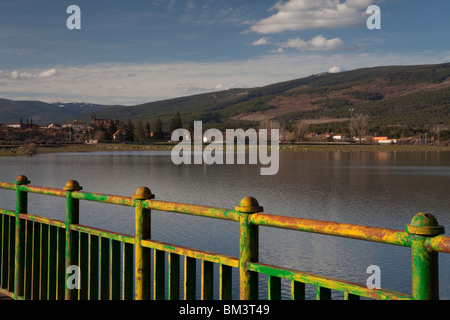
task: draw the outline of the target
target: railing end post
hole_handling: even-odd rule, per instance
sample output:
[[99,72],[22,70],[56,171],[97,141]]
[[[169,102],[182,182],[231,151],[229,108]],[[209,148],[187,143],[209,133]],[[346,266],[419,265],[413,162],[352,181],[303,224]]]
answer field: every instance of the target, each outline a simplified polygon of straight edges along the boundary
[[406,232],[410,233],[411,242],[412,264],[412,291],[414,300],[439,300],[439,286],[438,253],[430,249],[427,245],[428,239],[444,233],[444,227],[439,225],[436,218],[431,214],[427,212],[420,212],[413,217],[410,224],[406,226]]
[[150,264],[151,266],[150,250],[141,245],[141,240],[151,239],[151,224],[150,209],[145,209],[142,202],[146,200],[153,199],[155,196],[148,187],[139,187],[132,196],[134,200],[135,210],[135,300],[146,300],[150,299],[150,281],[151,273]]
[[256,300],[258,297],[258,274],[249,270],[249,263],[254,262],[258,262],[259,250],[259,235],[258,226],[251,224],[250,219],[251,215],[262,211],[263,209],[255,198],[251,197],[244,197],[241,201],[239,206],[236,206],[235,210],[240,212],[240,260],[239,264],[240,276],[240,300]]

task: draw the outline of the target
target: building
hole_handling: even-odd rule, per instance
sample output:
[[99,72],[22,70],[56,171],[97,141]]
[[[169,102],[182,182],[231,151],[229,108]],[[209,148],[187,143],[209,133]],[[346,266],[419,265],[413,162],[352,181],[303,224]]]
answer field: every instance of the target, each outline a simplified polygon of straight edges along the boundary
[[112,124],[116,125],[116,127],[119,123],[119,121],[115,119],[97,119],[95,113],[92,113],[91,116],[91,126],[95,127],[100,126],[107,128]]
[[86,123],[78,120],[74,120],[73,122],[63,124],[62,127],[63,128],[71,128],[75,131],[81,131],[86,129],[90,126]]

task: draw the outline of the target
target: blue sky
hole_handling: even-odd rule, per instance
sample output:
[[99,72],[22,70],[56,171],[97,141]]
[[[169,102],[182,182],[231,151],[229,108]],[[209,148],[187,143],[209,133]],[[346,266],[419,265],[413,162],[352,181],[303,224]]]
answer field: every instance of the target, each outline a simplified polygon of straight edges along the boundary
[[[443,63],[450,61],[450,2],[442,0],[281,0],[127,0],[47,0],[43,1],[23,0],[3,0],[0,4],[0,97],[11,99],[32,99],[46,101],[85,101],[97,103],[130,105],[169,98],[237,87],[254,87],[302,77],[326,71],[336,72],[371,66]],[[365,12],[369,5],[378,5],[381,10],[381,30],[369,30],[365,24],[369,15]],[[65,12],[70,5],[77,5],[81,10],[81,30],[68,30],[66,20],[72,15]]]

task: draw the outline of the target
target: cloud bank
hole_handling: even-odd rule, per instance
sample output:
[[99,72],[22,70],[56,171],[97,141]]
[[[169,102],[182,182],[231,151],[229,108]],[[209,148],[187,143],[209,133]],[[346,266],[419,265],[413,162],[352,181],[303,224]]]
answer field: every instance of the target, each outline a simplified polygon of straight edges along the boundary
[[[437,53],[425,52],[407,56],[401,53],[388,53],[384,54],[372,53],[327,52],[326,55],[313,50],[308,50],[300,54],[294,53],[269,54],[257,58],[240,61],[216,62],[185,62],[158,64],[145,63],[133,64],[96,64],[80,66],[58,66],[45,70],[17,70],[11,71],[3,70],[0,74],[0,97],[12,99],[35,99],[49,102],[60,101],[82,101],[94,103],[131,105],[195,94],[235,88],[257,87],[308,76],[316,73],[346,71],[364,67],[392,65],[407,65],[441,63],[449,60],[450,52]],[[326,42],[333,40],[316,39],[316,41],[296,41],[289,44],[290,46],[311,49],[315,46],[335,46],[338,41]]]
[[274,34],[286,31],[297,31],[330,28],[337,28],[354,26],[363,23],[366,16],[365,12],[368,6],[372,4],[372,0],[347,0],[341,3],[341,0],[317,0],[313,1],[305,0],[290,0],[286,2],[278,2],[271,10],[277,12],[269,17],[258,21],[250,27],[250,31],[262,34]]

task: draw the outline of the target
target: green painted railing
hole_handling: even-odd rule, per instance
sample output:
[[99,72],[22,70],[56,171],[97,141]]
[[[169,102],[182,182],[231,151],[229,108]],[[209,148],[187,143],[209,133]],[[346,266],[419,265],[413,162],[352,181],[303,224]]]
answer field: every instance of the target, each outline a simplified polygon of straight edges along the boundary
[[[439,298],[438,279],[438,252],[450,253],[450,237],[443,237],[444,230],[430,213],[418,213],[404,231],[274,215],[262,213],[263,209],[254,198],[245,197],[234,210],[154,200],[154,196],[147,187],[140,187],[132,197],[83,192],[77,181],[69,181],[63,189],[32,186],[25,176],[19,176],[14,183],[0,183],[0,189],[16,191],[16,210],[0,209],[0,293],[15,299],[81,299],[118,299],[143,300],[148,299],[191,300],[196,299],[198,290],[203,300],[213,299],[214,266],[218,265],[219,273],[218,299],[228,300],[232,298],[232,270],[239,270],[239,298],[243,300],[258,299],[259,274],[267,275],[268,299],[281,299],[281,280],[286,279],[291,282],[291,299],[305,299],[305,284],[316,286],[316,299],[331,299],[332,290],[344,292],[344,298],[350,300],[364,297],[375,299],[426,300]],[[270,227],[316,233],[402,246],[411,248],[412,258],[412,295],[381,289],[370,289],[365,285],[300,271],[283,268],[258,262],[258,226]],[[151,240],[151,210],[170,212],[220,219],[238,222],[240,235],[240,251],[239,258]],[[86,226],[79,224],[79,200],[85,200],[134,207],[135,215],[135,235],[127,235]],[[28,192],[66,198],[66,220],[62,221],[28,214]],[[72,266],[77,266],[80,271],[76,289],[69,285],[72,275],[68,270]],[[200,276],[197,271],[197,262],[201,263]]]

